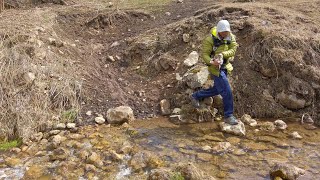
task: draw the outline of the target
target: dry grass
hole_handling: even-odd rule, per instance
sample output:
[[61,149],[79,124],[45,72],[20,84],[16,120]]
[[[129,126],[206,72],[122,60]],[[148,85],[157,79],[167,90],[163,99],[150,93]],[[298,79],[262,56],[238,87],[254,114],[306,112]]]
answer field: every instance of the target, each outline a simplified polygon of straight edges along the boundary
[[[5,14],[2,20],[2,25],[7,27],[0,33],[1,37],[0,42],[0,134],[0,140],[13,139],[18,137],[27,138],[34,132],[52,127],[52,125],[61,121],[73,121],[80,107],[79,100],[81,93],[81,82],[76,75],[77,69],[67,55],[60,53],[56,47],[50,46],[44,38],[52,36],[53,32],[52,25],[55,17],[45,12],[38,12],[37,15],[40,20],[39,24],[34,23],[29,26],[20,26],[21,21],[9,20],[10,14]],[[40,32],[34,29],[38,26],[47,28],[41,38],[36,35]],[[22,19],[28,22],[33,22],[29,19]],[[26,18],[35,18],[26,16]]]
[[[81,0],[77,0],[76,3],[100,10],[109,9],[143,9],[154,10],[159,8],[171,2],[171,0],[93,0],[87,1]],[[113,6],[111,7],[110,8],[109,2],[112,2]]]

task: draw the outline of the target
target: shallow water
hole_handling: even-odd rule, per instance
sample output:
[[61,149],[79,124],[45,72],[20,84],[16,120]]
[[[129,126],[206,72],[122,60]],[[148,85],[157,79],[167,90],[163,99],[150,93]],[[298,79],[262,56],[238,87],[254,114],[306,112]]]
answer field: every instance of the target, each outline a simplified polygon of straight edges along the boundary
[[[161,157],[172,163],[183,162],[192,162],[206,172],[217,178],[225,179],[244,179],[265,180],[270,179],[269,175],[269,171],[275,161],[285,162],[307,170],[306,174],[299,179],[320,179],[320,139],[319,141],[320,130],[307,130],[297,123],[290,123],[285,131],[276,130],[273,132],[255,132],[253,128],[247,128],[247,133],[246,137],[238,137],[220,132],[217,123],[206,123],[176,126],[164,119],[157,119],[150,121],[141,121],[135,124],[143,136],[136,137],[134,141],[142,146],[146,149],[157,153],[159,157]],[[228,152],[216,153],[214,154],[203,151],[201,147],[208,145],[212,147],[219,142],[230,142],[232,145],[232,150]],[[303,138],[302,140],[292,139],[288,136],[292,131],[297,131]]]
[[[191,162],[202,170],[218,179],[227,179],[270,180],[269,172],[275,161],[279,161],[294,165],[306,170],[306,174],[298,179],[302,180],[315,179],[320,179],[320,142],[319,137],[320,133],[320,129],[312,130],[307,130],[298,123],[289,123],[287,130],[283,131],[276,130],[273,132],[254,131],[256,129],[246,126],[247,133],[245,137],[240,137],[222,133],[218,127],[218,122],[205,123],[185,125],[175,125],[163,118],[148,120],[138,120],[131,125],[138,132],[132,136],[128,134],[127,128],[119,127],[94,126],[83,127],[78,133],[87,137],[77,141],[82,144],[81,149],[67,146],[72,140],[66,141],[63,146],[69,148],[70,154],[66,162],[72,162],[80,164],[85,162],[78,158],[75,152],[83,150],[95,151],[103,156],[103,152],[107,151],[111,149],[116,150],[122,147],[126,141],[137,148],[136,153],[142,151],[149,151],[164,162],[166,167],[173,167],[179,163],[187,163]],[[21,153],[13,156],[20,158],[24,163],[14,168],[5,167],[0,169],[0,180],[15,179],[21,179],[25,173],[26,167],[35,164],[45,164],[50,170],[50,174],[46,174],[47,177],[54,177],[60,173],[56,170],[63,167],[63,162],[56,161],[52,162],[48,161],[46,156],[38,157]],[[132,156],[125,155],[123,161],[118,162],[110,162],[110,166],[108,179],[116,179],[120,180],[131,179],[146,179],[149,169],[139,173],[135,173],[129,162]],[[219,142],[231,142],[231,148],[226,151],[208,152],[203,147],[216,147]],[[292,139],[288,135],[296,130],[303,138],[302,140]],[[89,179],[87,173],[78,173],[78,179]],[[68,173],[79,170],[70,163],[70,168]],[[94,174],[96,180],[102,177],[106,177],[101,174]],[[0,153],[0,164],[3,162]],[[7,152],[6,157],[12,156]],[[105,145],[106,138],[108,140]],[[45,152],[49,154],[53,152]],[[83,164],[79,167],[83,168]],[[97,171],[102,173],[105,171]]]

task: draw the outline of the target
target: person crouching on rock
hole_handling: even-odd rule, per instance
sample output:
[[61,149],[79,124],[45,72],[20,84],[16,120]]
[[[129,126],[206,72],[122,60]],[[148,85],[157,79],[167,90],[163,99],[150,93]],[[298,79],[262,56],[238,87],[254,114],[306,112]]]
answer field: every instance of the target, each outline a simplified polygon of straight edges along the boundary
[[199,100],[217,95],[221,95],[223,99],[224,113],[224,122],[229,124],[234,125],[238,124],[238,120],[233,115],[234,110],[233,103],[233,97],[230,85],[228,79],[228,74],[232,73],[233,67],[231,63],[235,55],[238,45],[236,41],[236,37],[231,32],[230,25],[227,20],[222,20],[218,22],[217,26],[211,29],[211,35],[205,38],[203,42],[202,49],[202,57],[204,61],[207,65],[211,76],[214,81],[214,85],[212,88],[200,90],[196,92],[191,95],[191,100],[192,104],[195,108],[199,108],[200,106]]

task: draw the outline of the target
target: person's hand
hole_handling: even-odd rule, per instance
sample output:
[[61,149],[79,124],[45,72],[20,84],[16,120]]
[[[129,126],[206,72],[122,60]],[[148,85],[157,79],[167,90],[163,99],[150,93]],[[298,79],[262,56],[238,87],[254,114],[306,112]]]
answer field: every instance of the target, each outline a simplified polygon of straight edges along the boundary
[[221,66],[220,62],[216,61],[218,60],[213,59],[210,61],[210,65],[211,64],[216,67],[219,68],[220,64]]

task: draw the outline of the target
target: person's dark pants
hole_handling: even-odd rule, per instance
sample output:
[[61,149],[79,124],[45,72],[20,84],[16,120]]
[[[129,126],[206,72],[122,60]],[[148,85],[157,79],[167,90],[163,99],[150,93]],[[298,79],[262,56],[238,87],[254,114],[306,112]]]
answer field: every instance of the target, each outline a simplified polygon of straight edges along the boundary
[[224,117],[227,118],[233,115],[234,108],[233,107],[233,98],[231,88],[227,77],[227,73],[226,70],[220,70],[220,74],[219,78],[218,76],[211,75],[214,81],[214,85],[213,87],[208,89],[200,90],[192,94],[193,97],[198,100],[201,100],[205,98],[215,96],[220,94],[221,95],[223,99],[224,113]]

